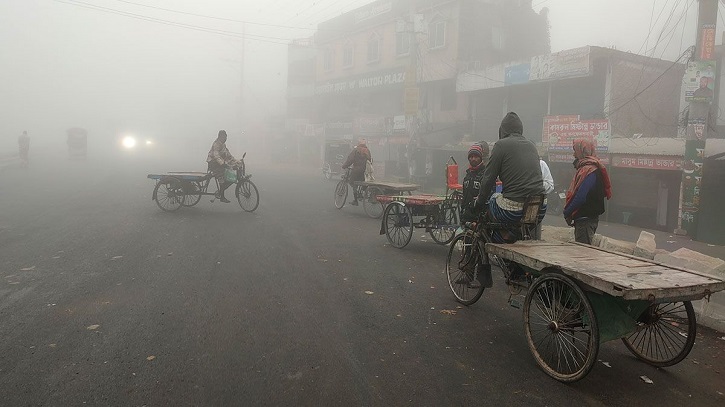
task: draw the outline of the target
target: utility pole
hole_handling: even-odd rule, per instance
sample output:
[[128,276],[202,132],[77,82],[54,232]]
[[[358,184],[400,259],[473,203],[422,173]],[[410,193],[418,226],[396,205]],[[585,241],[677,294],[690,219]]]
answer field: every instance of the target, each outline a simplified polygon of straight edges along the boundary
[[407,147],[407,166],[408,178],[410,179],[414,176],[412,162],[416,144],[417,121],[419,110],[420,89],[418,86],[418,34],[424,25],[424,18],[422,14],[417,14],[416,0],[410,0],[410,21],[406,23],[402,31],[410,36],[410,61],[409,66],[406,72],[404,94],[403,102],[409,136],[409,141]]
[[243,132],[246,121],[245,118],[246,117],[245,104],[244,79],[245,81],[245,65],[246,31],[246,23],[242,23],[242,44],[240,52],[240,57],[241,61],[240,66],[240,124],[241,126],[240,128]]
[[697,31],[697,40],[693,60],[688,65],[683,83],[685,87],[685,99],[690,102],[688,110],[685,153],[684,155],[680,207],[677,234],[686,234],[692,237],[696,237],[699,220],[700,190],[701,191],[705,144],[710,130],[711,105],[714,94],[715,80],[715,38],[718,9],[718,0],[699,0]]

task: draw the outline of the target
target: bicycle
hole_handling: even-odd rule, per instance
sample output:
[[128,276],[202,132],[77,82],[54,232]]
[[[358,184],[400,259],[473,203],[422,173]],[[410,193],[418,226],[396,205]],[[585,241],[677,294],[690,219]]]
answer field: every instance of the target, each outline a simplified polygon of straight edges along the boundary
[[[219,182],[211,172],[170,172],[166,174],[150,174],[146,177],[157,181],[152,196],[161,210],[169,212],[175,211],[182,207],[192,207],[199,203],[202,196],[212,196],[211,202],[216,201],[219,188]],[[241,208],[247,212],[253,212],[259,206],[259,193],[257,187],[250,179],[252,175],[247,173],[244,161],[246,152],[239,161],[231,167],[236,171],[236,181],[235,196]],[[216,186],[216,192],[209,192],[208,190],[213,181]]]
[[496,265],[502,270],[507,285],[510,289],[512,295],[517,295],[523,288],[527,288],[531,282],[531,276],[511,266],[511,263],[496,256],[486,253],[485,247],[486,243],[493,243],[493,232],[515,232],[519,240],[530,240],[534,237],[540,209],[544,203],[545,195],[531,197],[524,202],[522,219],[517,223],[500,223],[489,220],[486,210],[480,215],[476,222],[467,222],[463,225],[466,230],[452,240],[446,262],[446,273],[449,286],[457,301],[465,305],[471,305],[478,301],[482,295],[485,288],[492,286],[490,271],[486,273],[485,269],[490,269],[490,265]]

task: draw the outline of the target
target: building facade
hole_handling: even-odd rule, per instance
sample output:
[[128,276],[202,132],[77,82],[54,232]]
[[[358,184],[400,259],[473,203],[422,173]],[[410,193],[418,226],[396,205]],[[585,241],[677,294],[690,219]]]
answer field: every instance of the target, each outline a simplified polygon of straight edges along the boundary
[[[300,121],[301,105],[308,109],[305,113],[308,124],[324,129],[321,140],[366,138],[376,160],[386,163],[384,172],[392,175],[409,176],[412,170],[408,165],[419,148],[434,148],[461,141],[471,130],[469,96],[456,92],[456,78],[461,70],[475,62],[498,63],[515,58],[523,58],[549,52],[548,22],[545,14],[538,14],[533,11],[530,0],[510,1],[496,0],[379,0],[320,24],[312,42],[316,53],[314,91],[305,98],[297,98],[293,86],[288,93],[289,119]],[[290,71],[296,69],[290,61]],[[298,76],[290,72],[290,78]]]

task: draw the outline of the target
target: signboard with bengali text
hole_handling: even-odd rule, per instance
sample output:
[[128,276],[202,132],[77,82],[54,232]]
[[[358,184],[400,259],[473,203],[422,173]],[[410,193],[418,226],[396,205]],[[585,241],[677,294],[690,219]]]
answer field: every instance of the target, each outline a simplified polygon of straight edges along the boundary
[[627,155],[614,155],[612,158],[612,166],[622,168],[650,169],[661,170],[667,170],[678,171],[682,170],[683,161],[681,157],[656,156],[644,155],[629,156]]
[[596,151],[597,155],[604,163],[608,162],[609,143],[611,135],[609,120],[605,119],[582,120],[576,115],[562,115],[560,116],[548,116],[544,118],[545,127],[542,136],[542,140],[545,136],[548,141],[548,150],[549,160],[553,162],[571,162],[574,160],[573,151],[573,141],[579,139],[587,139],[592,141],[596,147]]

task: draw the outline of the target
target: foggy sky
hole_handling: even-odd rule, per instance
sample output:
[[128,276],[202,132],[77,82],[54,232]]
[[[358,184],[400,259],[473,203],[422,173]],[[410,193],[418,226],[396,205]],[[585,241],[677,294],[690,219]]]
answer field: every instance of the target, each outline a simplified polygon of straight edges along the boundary
[[[27,129],[35,143],[63,143],[65,128],[80,125],[99,137],[111,137],[122,131],[136,132],[151,137],[211,137],[222,127],[235,134],[250,126],[250,119],[283,114],[286,71],[286,44],[289,39],[311,36],[318,22],[368,3],[364,0],[130,0],[134,3],[223,18],[246,21],[244,105],[248,120],[243,123],[240,117],[242,23],[181,14],[138,6],[119,0],[73,0],[77,5],[62,3],[67,0],[0,0],[0,65],[2,69],[0,116],[0,152],[16,149],[17,135]],[[637,52],[674,61],[687,46],[694,44],[697,1],[655,0],[654,19],[664,10],[645,48],[653,7],[653,0],[534,0],[534,10],[549,7],[553,51],[588,45],[614,46],[619,50]],[[194,26],[183,28],[80,7],[78,2]],[[678,5],[667,27],[674,27],[686,4],[691,3],[683,33],[681,26],[658,43],[657,38],[674,5]],[[225,36],[197,30],[210,29],[229,31]],[[271,27],[252,23],[281,25],[285,27]]]

